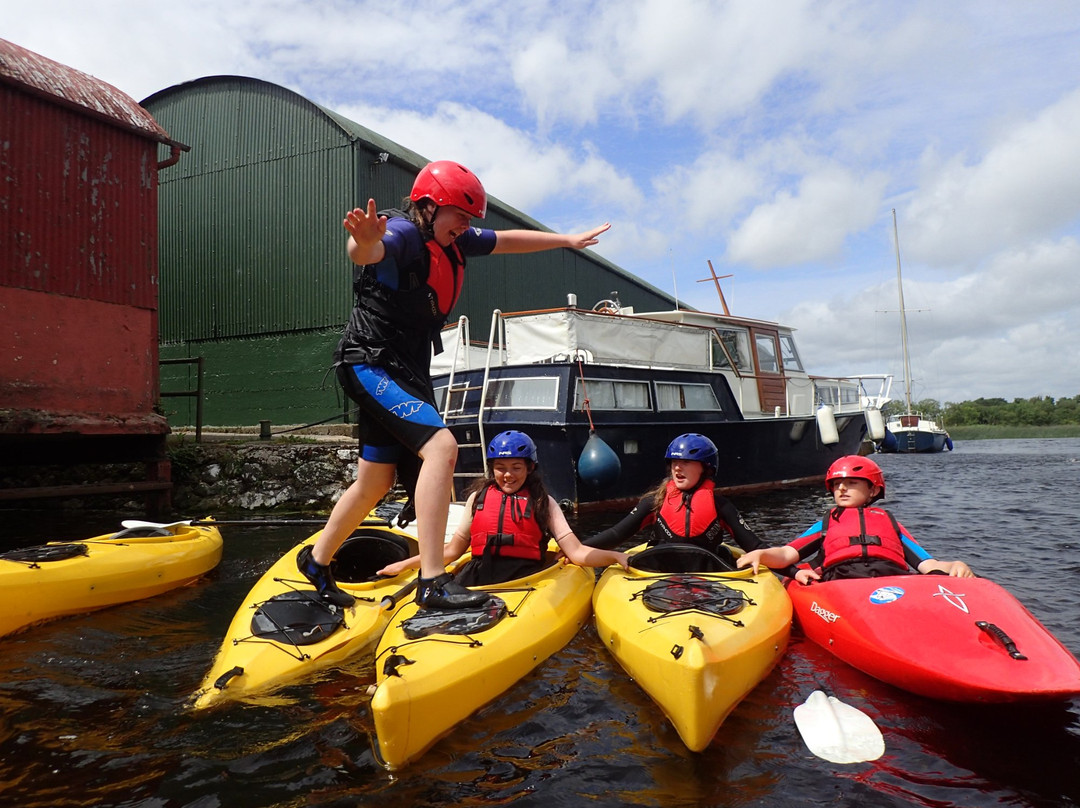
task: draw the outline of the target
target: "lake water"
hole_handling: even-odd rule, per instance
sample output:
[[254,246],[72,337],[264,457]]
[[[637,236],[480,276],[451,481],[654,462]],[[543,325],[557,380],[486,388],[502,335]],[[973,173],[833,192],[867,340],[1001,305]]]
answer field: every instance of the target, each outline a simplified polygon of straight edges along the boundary
[[[220,568],[196,585],[149,600],[60,621],[0,641],[0,804],[25,806],[127,806],[140,808],[387,805],[700,806],[1080,806],[1080,703],[1020,708],[950,705],[907,694],[849,668],[794,632],[789,652],[769,677],[734,711],[706,752],[689,753],[661,713],[604,650],[591,626],[524,680],[464,723],[415,764],[392,776],[373,761],[366,687],[374,681],[370,656],[283,692],[276,705],[235,705],[193,715],[182,710],[185,699],[201,683],[236,607],[265,568],[309,532],[306,528],[252,530],[232,528]],[[1080,439],[959,442],[952,454],[877,456],[887,478],[886,506],[939,558],[963,557],[975,570],[1007,587],[1075,653],[1080,651],[1080,499]],[[885,734],[886,754],[877,762],[842,766],[813,757],[805,748],[792,720],[792,709],[820,686],[869,714]],[[789,540],[822,514],[829,501],[823,490],[800,490],[737,500],[746,520],[768,541]],[[131,514],[92,514],[73,527],[71,516],[48,514],[18,527],[20,544],[110,531]],[[582,527],[581,536],[619,516],[609,515]]]

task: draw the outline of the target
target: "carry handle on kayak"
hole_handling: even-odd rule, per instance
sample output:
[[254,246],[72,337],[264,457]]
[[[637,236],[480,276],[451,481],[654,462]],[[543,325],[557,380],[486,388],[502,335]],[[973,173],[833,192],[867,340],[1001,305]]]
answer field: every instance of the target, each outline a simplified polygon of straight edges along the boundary
[[1027,660],[1027,657],[1019,651],[1015,643],[1000,627],[986,621],[976,621],[976,626],[983,631],[987,633],[1002,645],[1013,659],[1018,660]]

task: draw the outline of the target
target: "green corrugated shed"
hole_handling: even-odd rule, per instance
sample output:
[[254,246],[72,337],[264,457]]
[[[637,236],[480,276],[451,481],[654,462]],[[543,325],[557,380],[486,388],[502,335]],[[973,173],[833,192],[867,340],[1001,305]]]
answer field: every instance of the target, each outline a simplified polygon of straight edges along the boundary
[[[410,188],[416,173],[429,160],[279,85],[244,77],[216,75],[156,92],[141,103],[174,138],[192,148],[177,163],[160,172],[160,338],[162,359],[204,357],[204,424],[253,425],[264,419],[276,424],[306,424],[340,415],[346,408],[332,375],[326,376],[331,354],[352,305],[351,265],[345,253],[344,213],[374,197],[381,207],[397,207]],[[492,308],[510,311],[565,306],[567,292],[576,294],[584,307],[618,289],[622,303],[642,310],[671,307],[671,297],[590,252],[560,250],[530,255],[500,255],[471,260],[463,294],[450,318],[468,315],[474,338],[486,338]],[[545,229],[541,224],[492,198],[485,227]],[[177,391],[194,388],[195,366],[169,365],[162,368],[162,390]],[[166,398],[165,406],[173,426],[194,424],[194,399]]]

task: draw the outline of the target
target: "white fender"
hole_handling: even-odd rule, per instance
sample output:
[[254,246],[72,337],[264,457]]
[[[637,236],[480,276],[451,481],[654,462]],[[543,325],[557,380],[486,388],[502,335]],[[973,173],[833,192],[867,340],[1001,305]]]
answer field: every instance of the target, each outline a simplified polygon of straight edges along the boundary
[[831,405],[823,405],[818,408],[816,415],[817,424],[820,436],[823,444],[830,445],[835,444],[839,442],[839,436],[833,409]]
[[875,407],[865,409],[865,417],[869,439],[876,443],[882,441],[885,436],[885,429],[884,420],[880,410]]

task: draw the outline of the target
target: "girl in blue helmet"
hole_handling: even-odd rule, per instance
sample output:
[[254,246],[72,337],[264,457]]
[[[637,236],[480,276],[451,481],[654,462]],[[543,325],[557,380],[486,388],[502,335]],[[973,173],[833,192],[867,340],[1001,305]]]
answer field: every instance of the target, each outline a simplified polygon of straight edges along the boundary
[[458,442],[441,420],[432,390],[429,367],[433,345],[440,352],[439,333],[462,290],[467,258],[506,253],[529,253],[559,248],[580,249],[594,245],[608,225],[572,235],[526,230],[491,230],[472,226],[473,220],[485,218],[488,196],[476,175],[454,161],[435,161],[419,171],[403,210],[380,215],[373,200],[347,213],[342,224],[348,233],[347,252],[353,264],[354,307],[335,355],[338,378],[347,395],[359,406],[360,448],[357,477],[335,505],[318,541],[298,554],[297,567],[324,600],[342,608],[350,607],[354,598],[334,583],[328,566],[339,547],[398,480],[414,498],[421,562],[416,598],[423,607],[468,608],[485,599],[456,585],[440,563]]
[[722,545],[732,540],[747,552],[762,546],[762,542],[745,523],[733,504],[715,490],[714,478],[718,456],[717,447],[709,438],[698,433],[687,433],[674,438],[665,452],[670,474],[653,489],[646,493],[628,515],[615,525],[589,538],[586,543],[598,547],[613,547],[632,538],[645,528],[651,528],[650,546],[668,543],[693,544],[707,550],[733,566],[734,560],[730,551]]
[[[602,567],[617,564],[626,569],[628,559],[627,554],[583,545],[570,528],[564,514],[545,488],[539,471],[535,442],[524,432],[512,430],[501,433],[490,442],[487,451],[487,476],[473,485],[466,501],[465,514],[451,539],[444,545],[443,564],[449,564],[470,549],[473,558],[455,573],[455,581],[464,587],[497,584],[534,574],[556,561],[547,552],[548,539],[554,538],[561,552],[572,562],[581,566]],[[388,566],[379,572],[388,575],[418,566],[418,556]]]

